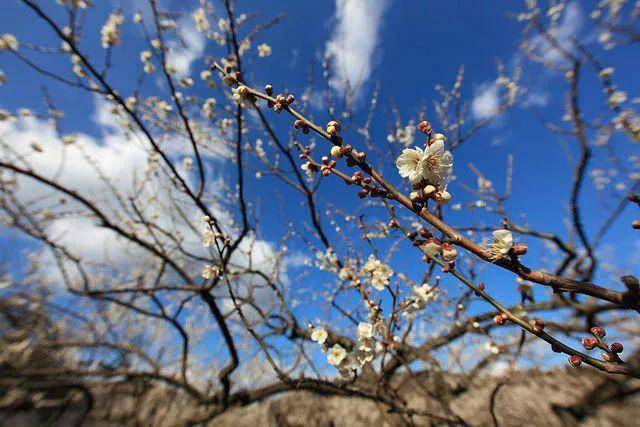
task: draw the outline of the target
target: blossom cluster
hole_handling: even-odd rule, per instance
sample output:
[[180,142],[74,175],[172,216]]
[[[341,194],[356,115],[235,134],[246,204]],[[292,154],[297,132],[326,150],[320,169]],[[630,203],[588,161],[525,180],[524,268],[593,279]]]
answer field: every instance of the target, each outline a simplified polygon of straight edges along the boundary
[[441,205],[447,203],[451,197],[446,188],[452,171],[453,161],[451,152],[445,149],[445,136],[439,133],[432,135],[430,125],[426,122],[420,122],[419,129],[428,135],[424,149],[417,146],[413,149],[404,149],[395,162],[401,177],[409,179],[415,191],[411,195],[412,201],[417,202],[432,198]]
[[101,40],[103,48],[106,48],[120,44],[120,29],[124,21],[124,16],[119,12],[115,12],[110,15],[107,21],[104,25],[101,30]]

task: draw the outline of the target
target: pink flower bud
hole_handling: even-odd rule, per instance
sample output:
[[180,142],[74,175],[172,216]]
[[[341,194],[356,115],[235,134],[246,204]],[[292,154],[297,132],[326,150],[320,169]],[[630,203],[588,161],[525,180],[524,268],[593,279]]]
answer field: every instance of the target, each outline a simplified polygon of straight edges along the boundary
[[512,249],[514,254],[517,255],[523,255],[527,253],[528,247],[524,244],[515,244]]
[[421,121],[418,125],[418,130],[423,133],[427,134],[431,132],[431,125],[428,121],[424,120],[426,121]]
[[606,334],[605,330],[601,327],[595,326],[596,327],[592,327],[590,331],[595,337],[602,338],[606,336]]

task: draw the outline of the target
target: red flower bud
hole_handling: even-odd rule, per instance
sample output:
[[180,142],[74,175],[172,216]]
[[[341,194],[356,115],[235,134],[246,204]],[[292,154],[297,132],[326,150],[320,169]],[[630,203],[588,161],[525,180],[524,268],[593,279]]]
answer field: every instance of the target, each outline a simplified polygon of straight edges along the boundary
[[512,250],[515,255],[523,255],[527,253],[528,247],[524,244],[518,244],[514,245]]
[[620,353],[622,352],[624,348],[622,343],[616,342],[615,342],[611,344],[610,348],[612,352],[616,353]]
[[424,120],[426,121],[422,121],[418,124],[418,128],[420,132],[427,134],[431,132],[431,125],[428,121]]
[[581,365],[582,362],[582,358],[578,355],[572,355],[568,360],[571,365],[576,367]]
[[598,343],[597,339],[590,337],[586,338],[585,338],[581,341],[583,346],[586,350],[590,350],[594,349],[597,345]]
[[605,330],[601,327],[595,326],[597,327],[592,327],[590,331],[595,337],[602,338],[606,336],[606,334]]
[[480,284],[479,282],[478,288],[480,291],[484,291],[486,287],[486,286],[482,281]]
[[498,325],[503,325],[506,321],[503,317],[502,315],[497,315],[493,317],[493,319],[494,323]]

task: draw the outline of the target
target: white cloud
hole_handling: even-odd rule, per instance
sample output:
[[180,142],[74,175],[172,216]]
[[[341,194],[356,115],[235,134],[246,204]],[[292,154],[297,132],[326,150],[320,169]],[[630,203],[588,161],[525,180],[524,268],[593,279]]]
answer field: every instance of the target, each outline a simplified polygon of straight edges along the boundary
[[[77,133],[73,144],[64,145],[51,122],[33,117],[21,117],[16,120],[0,122],[0,142],[6,146],[0,146],[0,160],[25,166],[24,158],[30,167],[40,175],[53,180],[94,202],[112,221],[127,230],[132,228],[123,209],[131,209],[128,198],[135,194],[139,209],[143,210],[147,219],[157,214],[154,222],[161,228],[183,238],[183,247],[191,253],[206,257],[207,251],[202,244],[202,236],[183,220],[183,214],[204,231],[205,227],[201,220],[202,213],[191,203],[169,193],[172,186],[168,177],[161,173],[144,180],[150,153],[143,138],[138,135],[127,135],[121,130],[108,102],[98,99],[93,119],[100,137]],[[100,226],[95,218],[87,217],[85,209],[68,197],[27,177],[18,176],[16,187],[17,200],[32,209],[45,208],[54,213],[61,212],[65,214],[46,222],[46,235],[91,265],[113,265],[123,270],[150,264],[150,256],[144,250],[110,230]],[[275,249],[268,242],[257,240],[243,241],[233,261],[237,266],[251,265],[267,274],[274,270]],[[176,136],[165,149],[178,158],[190,153],[190,146],[182,137]],[[59,278],[56,262],[46,250],[41,258],[43,265],[52,278]],[[232,224],[231,213],[211,206],[212,210],[222,224]],[[215,153],[204,157],[209,171],[222,164],[212,161],[218,158]],[[212,185],[209,196],[220,197],[221,186]],[[203,266],[199,264],[188,272],[198,277]],[[171,246],[171,241],[159,235],[166,246]],[[40,151],[33,150],[31,143],[37,143]],[[62,206],[59,201],[64,196],[68,201]],[[194,170],[189,176],[196,177]]]
[[[574,1],[570,3],[566,6],[558,24],[550,29],[549,33],[558,43],[561,48],[567,51],[574,51],[572,40],[582,29],[584,22],[583,14],[578,3]],[[547,62],[555,64],[560,64],[565,62],[563,55],[559,50],[551,45],[542,35],[538,34],[528,41],[529,47],[535,54]]]
[[382,17],[387,5],[388,0],[335,0],[335,27],[331,38],[327,43],[325,53],[331,56],[333,75],[330,84],[335,90],[340,91],[344,90],[346,81],[353,88],[365,83],[370,76],[378,42]]
[[189,12],[185,18],[181,19],[179,23],[180,33],[182,40],[186,46],[184,46],[176,40],[171,40],[167,43],[169,50],[167,56],[167,62],[176,68],[176,75],[180,78],[191,75],[191,68],[193,63],[202,57],[206,44],[206,39],[205,35],[197,30]]
[[471,110],[473,117],[477,120],[482,120],[491,116],[497,112],[500,106],[499,87],[497,83],[493,82],[494,83],[485,83],[481,85],[475,97],[472,99]]

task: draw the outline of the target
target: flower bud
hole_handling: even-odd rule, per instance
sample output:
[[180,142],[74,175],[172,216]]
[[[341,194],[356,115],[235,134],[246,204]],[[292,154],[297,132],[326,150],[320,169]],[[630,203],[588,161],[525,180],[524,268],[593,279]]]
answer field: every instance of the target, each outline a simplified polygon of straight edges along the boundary
[[606,336],[606,334],[605,330],[601,327],[595,326],[597,327],[592,327],[590,331],[595,337],[602,338]]
[[423,133],[427,134],[431,132],[431,125],[428,121],[424,120],[426,121],[421,121],[418,125],[418,130]]
[[429,239],[433,237],[432,233],[428,230],[428,229],[424,228],[419,231],[420,236],[426,239]]
[[515,255],[522,255],[526,254],[528,249],[527,245],[523,244],[517,244],[513,246],[512,250]]
[[582,362],[582,358],[578,355],[572,355],[568,360],[571,365],[576,367],[580,366]]
[[440,253],[441,251],[441,246],[438,241],[432,238],[426,241],[422,248],[424,253],[428,256],[430,257],[434,257]]
[[606,353],[602,353],[602,359],[608,362],[617,362],[620,360],[616,353],[608,353],[604,352]]
[[454,247],[447,243],[443,243],[441,247],[442,253],[442,257],[445,261],[452,262],[457,258],[457,251]]
[[498,325],[504,325],[506,322],[502,315],[497,315],[493,317],[493,319],[494,323]]
[[358,192],[358,196],[361,198],[365,198],[367,196],[368,192],[368,190],[366,189],[362,189]]
[[631,223],[633,229],[640,229],[640,220],[636,220],[632,221],[632,225]]
[[611,344],[610,348],[613,353],[620,353],[622,352],[624,348],[622,344],[623,343],[615,342]]
[[291,104],[295,102],[295,98],[294,95],[290,94],[285,99],[286,104]]
[[428,198],[432,196],[436,191],[436,188],[432,185],[428,185],[424,187],[423,192],[424,196]]
[[543,331],[546,326],[545,322],[543,320],[539,319],[535,319],[533,323],[533,328],[535,332],[539,333]]
[[418,202],[422,199],[422,195],[421,193],[417,191],[412,191],[414,192],[411,192],[409,197],[412,202]]
[[628,196],[628,200],[634,203],[639,203],[640,205],[640,195],[638,194],[631,194]]
[[265,91],[267,95],[271,96],[273,93],[273,87],[271,85],[267,84],[265,87]]
[[333,136],[337,135],[338,131],[338,128],[335,126],[333,126],[329,125],[328,127],[327,125],[326,131],[329,135]]
[[596,347],[598,343],[597,339],[590,337],[588,338],[583,338],[581,342],[583,346],[586,350],[592,350]]
[[301,120],[299,119],[294,122],[294,126],[297,130],[298,129],[304,126],[304,122]]
[[440,205],[444,205],[446,204],[450,201],[451,197],[451,196],[449,192],[445,190],[441,190],[441,191],[436,192],[433,197],[436,202]]
[[330,154],[335,158],[339,158],[343,155],[341,147],[337,146],[333,146],[330,151]]

